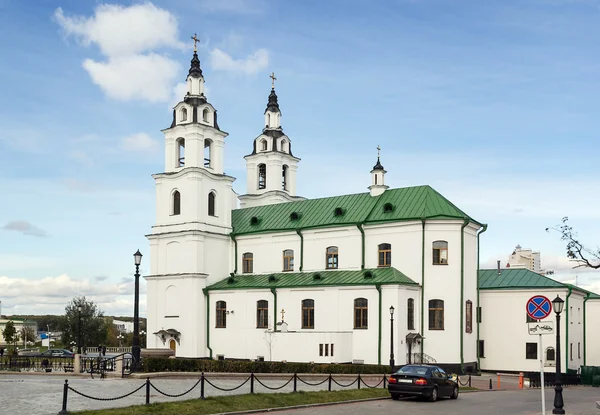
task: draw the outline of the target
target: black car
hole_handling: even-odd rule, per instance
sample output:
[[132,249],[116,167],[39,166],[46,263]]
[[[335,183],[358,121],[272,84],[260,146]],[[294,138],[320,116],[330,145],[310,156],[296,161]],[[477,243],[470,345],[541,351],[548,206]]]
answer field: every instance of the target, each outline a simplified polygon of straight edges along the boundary
[[429,365],[406,365],[390,376],[388,380],[388,391],[390,392],[392,399],[396,400],[403,396],[414,396],[427,398],[432,402],[436,401],[439,397],[449,397],[452,399],[457,399],[459,392],[458,383],[445,373],[440,367]]

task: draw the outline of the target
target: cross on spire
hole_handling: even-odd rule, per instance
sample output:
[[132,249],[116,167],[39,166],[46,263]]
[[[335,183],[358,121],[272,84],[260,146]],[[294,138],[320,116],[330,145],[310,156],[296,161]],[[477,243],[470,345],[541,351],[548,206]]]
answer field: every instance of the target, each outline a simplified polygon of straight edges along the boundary
[[194,41],[194,51],[196,54],[197,50],[197,43],[201,42],[199,41],[201,40],[197,38],[197,34],[195,33],[193,34],[195,35],[190,38]]
[[380,156],[380,151],[381,149],[379,145],[377,146],[378,154],[378,159]]
[[277,81],[277,79],[274,74],[274,72],[272,72],[272,73],[269,77],[271,78],[272,82],[272,89],[274,89],[274,84],[276,79]]

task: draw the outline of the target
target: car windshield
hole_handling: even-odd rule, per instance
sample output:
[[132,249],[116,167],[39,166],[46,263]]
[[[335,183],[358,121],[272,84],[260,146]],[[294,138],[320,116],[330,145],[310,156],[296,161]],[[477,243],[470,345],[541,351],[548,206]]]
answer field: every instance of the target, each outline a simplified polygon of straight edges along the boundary
[[402,374],[424,375],[426,375],[428,369],[427,367],[415,366],[405,366],[403,367],[397,371],[397,373]]

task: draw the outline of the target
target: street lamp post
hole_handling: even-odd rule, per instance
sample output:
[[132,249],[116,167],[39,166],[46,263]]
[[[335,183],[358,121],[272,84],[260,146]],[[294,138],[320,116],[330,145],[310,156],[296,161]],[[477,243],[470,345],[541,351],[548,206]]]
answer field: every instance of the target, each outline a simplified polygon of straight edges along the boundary
[[393,373],[395,364],[394,357],[394,349],[393,336],[394,310],[395,310],[393,306],[390,306],[389,310],[390,314],[390,365],[391,373]]
[[135,276],[134,310],[134,329],[133,336],[132,353],[134,361],[133,368],[139,368],[140,358],[140,344],[139,321],[139,279],[140,275],[139,272],[139,268],[142,259],[142,255],[138,249],[134,255],[134,262],[136,267]]
[[555,385],[554,408],[552,412],[554,414],[565,414],[563,398],[562,394],[561,367],[560,328],[560,315],[564,306],[564,301],[558,295],[552,302],[554,311],[556,315],[556,366]]
[[77,350],[77,354],[81,354],[82,340],[82,328],[81,317],[82,307],[80,304],[78,307],[77,305],[78,315],[78,331]]
[[146,341],[142,342],[141,340],[142,336],[145,340],[146,331],[145,333],[145,330],[141,330],[140,333],[141,338],[140,339],[140,349],[142,346],[145,342]]
[[119,341],[119,347],[122,347],[122,339],[125,337],[120,333],[117,337],[117,338]]

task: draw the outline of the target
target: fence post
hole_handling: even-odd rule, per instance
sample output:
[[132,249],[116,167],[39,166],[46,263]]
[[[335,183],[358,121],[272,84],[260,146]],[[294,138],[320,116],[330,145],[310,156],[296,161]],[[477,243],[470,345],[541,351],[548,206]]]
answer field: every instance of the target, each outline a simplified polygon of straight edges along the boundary
[[501,381],[500,374],[497,374],[497,388],[500,389],[501,387]]
[[492,380],[490,377],[489,382],[489,388],[491,391],[492,387]]
[[328,391],[331,392],[332,382],[332,376],[333,375],[329,374],[328,383]]
[[68,390],[68,380],[65,380],[65,382],[63,392],[63,396],[62,409],[59,413],[58,415],[63,415],[68,414],[67,410]]
[[524,379],[524,375],[521,371],[521,373],[519,373],[519,389],[523,389]]
[[146,400],[145,404],[148,405],[150,404],[150,379],[151,378],[147,377],[146,382]]
[[471,375],[469,375],[468,384],[468,385],[471,389],[472,385],[471,380]]
[[385,374],[383,376],[383,388],[386,389],[387,378]]
[[297,392],[297,375],[298,374],[294,373],[293,384],[293,392]]
[[358,385],[358,389],[360,390],[361,384],[360,386],[361,382],[361,376],[359,372],[358,377],[358,383],[357,381]]
[[205,396],[205,383],[204,372],[202,372],[201,375],[201,398],[202,400],[206,399]]
[[254,392],[254,375],[252,371],[250,379],[250,393],[253,394]]

